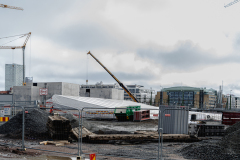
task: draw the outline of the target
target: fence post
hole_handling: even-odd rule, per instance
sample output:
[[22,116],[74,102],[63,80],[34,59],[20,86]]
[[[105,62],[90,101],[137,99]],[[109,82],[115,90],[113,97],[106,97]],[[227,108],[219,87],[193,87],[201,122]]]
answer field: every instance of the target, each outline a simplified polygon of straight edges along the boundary
[[164,115],[163,117],[165,110],[165,109],[159,113],[161,113],[161,160],[163,160],[162,154],[163,144],[163,119]]
[[80,149],[81,155],[82,153],[82,132],[83,122],[83,118],[82,113],[84,109],[85,108],[82,108],[81,113],[81,141],[80,145],[81,143],[80,147],[81,145]]
[[25,109],[26,108],[22,107],[22,115],[23,113],[22,120],[22,150],[25,150],[24,141],[24,137],[25,123]]
[[[160,104],[159,106],[158,121],[158,131],[159,135],[158,146],[158,160],[160,159],[163,160],[162,155],[163,154],[162,150],[163,136],[163,129],[162,120],[163,122],[162,116],[163,118],[162,113],[160,109]],[[161,137],[161,159],[159,154],[160,150],[160,135]]]
[[[78,156],[81,156],[81,151],[80,138],[80,134],[78,134]],[[78,109],[79,114],[78,118],[79,122],[78,133],[80,133],[80,124],[81,126],[80,121],[80,109]]]

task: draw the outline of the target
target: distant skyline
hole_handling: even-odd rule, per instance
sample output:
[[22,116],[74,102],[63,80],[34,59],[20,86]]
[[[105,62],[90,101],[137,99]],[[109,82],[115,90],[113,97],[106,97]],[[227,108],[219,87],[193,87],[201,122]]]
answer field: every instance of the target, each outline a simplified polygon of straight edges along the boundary
[[[14,0],[10,1],[0,0],[0,3],[24,8],[24,11],[0,8],[1,23],[0,28],[0,38],[15,35],[31,32],[33,33],[26,46],[26,77],[33,77],[34,82],[65,82],[81,84],[86,84],[88,70],[88,84],[94,84],[101,81],[105,84],[117,82],[91,57],[86,57],[89,50],[125,85],[136,84],[159,91],[163,87],[184,86],[212,88],[217,90],[223,81],[225,95],[231,93],[240,97],[240,76],[238,72],[240,65],[240,24],[237,20],[240,12],[240,2],[225,8],[225,6],[234,0],[209,1],[205,0],[184,0],[180,1],[172,0],[130,0],[98,0],[46,1]],[[22,49],[14,50],[0,50],[0,90],[5,90],[5,64],[17,63],[22,65]],[[6,45],[22,45],[25,39],[20,39]],[[14,38],[0,39],[0,45],[4,44]]]

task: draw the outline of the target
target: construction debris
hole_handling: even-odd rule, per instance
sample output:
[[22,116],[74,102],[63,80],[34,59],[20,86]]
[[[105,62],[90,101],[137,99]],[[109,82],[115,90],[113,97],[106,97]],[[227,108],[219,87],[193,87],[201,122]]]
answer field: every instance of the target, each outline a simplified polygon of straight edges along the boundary
[[48,118],[47,127],[49,134],[52,139],[60,139],[58,140],[68,139],[72,128],[69,120],[66,118],[62,116],[49,116]]
[[54,144],[56,146],[64,146],[65,144],[69,144],[71,143],[65,140],[60,141],[62,140],[59,141],[46,141],[40,142],[40,144],[44,144],[45,145],[50,144]]
[[[82,127],[82,138],[84,138],[90,135],[95,135],[95,134],[91,132],[84,127]],[[74,134],[77,139],[78,139],[79,135],[81,138],[81,127],[79,130],[79,127],[74,128],[72,129],[72,133]],[[80,130],[80,135],[79,133]]]

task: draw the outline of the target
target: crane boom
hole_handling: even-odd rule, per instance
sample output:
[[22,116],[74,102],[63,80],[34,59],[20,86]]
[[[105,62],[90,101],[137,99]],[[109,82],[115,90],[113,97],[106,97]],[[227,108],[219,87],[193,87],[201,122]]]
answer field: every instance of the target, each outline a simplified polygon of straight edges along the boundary
[[86,54],[90,54],[103,68],[114,78],[123,89],[126,93],[128,93],[129,96],[136,102],[138,102],[137,98],[126,88],[128,87],[124,87],[126,86],[116,78],[103,64],[94,56],[93,56],[91,52],[90,51]]
[[5,8],[14,9],[19,10],[23,10],[23,8],[19,7],[12,6],[1,4],[0,3],[0,7]]

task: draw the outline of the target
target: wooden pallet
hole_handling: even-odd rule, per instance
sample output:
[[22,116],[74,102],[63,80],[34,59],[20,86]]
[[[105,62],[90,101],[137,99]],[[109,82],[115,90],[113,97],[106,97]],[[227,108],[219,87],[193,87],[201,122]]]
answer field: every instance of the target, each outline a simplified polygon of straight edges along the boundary
[[[82,129],[82,138],[84,138],[88,136],[89,135],[95,135],[95,134],[91,132],[84,127]],[[80,130],[80,135],[79,132],[79,127],[74,128],[72,129],[72,133],[74,134],[77,139],[79,136],[79,134],[81,138],[81,127]]]

